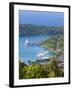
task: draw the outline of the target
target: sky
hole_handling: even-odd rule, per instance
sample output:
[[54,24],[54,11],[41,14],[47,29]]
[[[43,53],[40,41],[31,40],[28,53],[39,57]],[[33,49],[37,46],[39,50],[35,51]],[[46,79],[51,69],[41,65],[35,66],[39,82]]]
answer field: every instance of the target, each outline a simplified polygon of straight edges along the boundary
[[47,12],[43,11],[32,11],[20,10],[19,13],[19,24],[34,24],[39,25],[52,26],[64,26],[64,13],[62,12],[51,12],[45,11]]

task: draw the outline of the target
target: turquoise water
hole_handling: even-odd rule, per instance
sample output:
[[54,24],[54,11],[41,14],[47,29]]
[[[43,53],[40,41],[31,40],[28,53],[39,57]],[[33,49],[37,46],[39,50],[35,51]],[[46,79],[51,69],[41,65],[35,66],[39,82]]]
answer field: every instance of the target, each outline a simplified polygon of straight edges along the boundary
[[34,45],[26,46],[24,45],[26,40],[27,39],[28,39],[30,43],[38,43],[42,41],[44,41],[50,38],[52,36],[27,36],[29,37],[25,36],[19,36],[19,59],[22,60],[26,63],[28,63],[29,60],[34,61],[39,58],[38,56],[39,54],[45,52],[49,52],[45,54],[45,57],[50,57],[52,54],[52,52],[51,52],[47,49],[43,47],[40,45]]

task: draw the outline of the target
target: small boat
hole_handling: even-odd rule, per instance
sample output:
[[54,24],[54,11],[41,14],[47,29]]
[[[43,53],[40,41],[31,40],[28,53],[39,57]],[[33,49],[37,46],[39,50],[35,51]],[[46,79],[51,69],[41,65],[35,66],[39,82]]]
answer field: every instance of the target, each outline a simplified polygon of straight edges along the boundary
[[48,51],[43,52],[39,53],[37,55],[38,59],[40,57],[45,57],[46,55],[47,53],[48,55]]
[[24,46],[29,46],[30,44],[29,40],[27,38],[24,43]]
[[42,59],[49,59],[49,57],[45,56],[43,57],[40,58]]

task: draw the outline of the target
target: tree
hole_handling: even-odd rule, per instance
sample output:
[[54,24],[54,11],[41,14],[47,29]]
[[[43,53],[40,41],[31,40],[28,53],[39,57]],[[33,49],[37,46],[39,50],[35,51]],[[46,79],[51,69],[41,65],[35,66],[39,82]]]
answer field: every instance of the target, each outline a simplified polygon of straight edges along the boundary
[[49,66],[49,70],[50,74],[49,72],[49,77],[59,77],[60,75],[60,70],[58,66],[58,63],[56,58],[52,58],[51,62]]
[[19,79],[22,79],[23,77],[22,68],[23,70],[24,66],[28,66],[24,63],[25,62],[19,61]]
[[30,65],[32,66],[27,66],[23,68],[22,72],[25,74],[23,74],[24,76],[22,77],[28,79],[33,78],[40,78],[42,74],[41,73],[40,66],[35,64]]

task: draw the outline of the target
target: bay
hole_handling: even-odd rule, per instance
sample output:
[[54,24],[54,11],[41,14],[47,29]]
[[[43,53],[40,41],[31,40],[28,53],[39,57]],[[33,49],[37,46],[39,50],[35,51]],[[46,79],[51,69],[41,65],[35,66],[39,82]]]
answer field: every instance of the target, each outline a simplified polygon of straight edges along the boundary
[[[26,63],[28,63],[29,60],[34,61],[38,59],[39,57],[37,56],[42,55],[43,55],[42,57],[42,59],[44,55],[44,57],[49,58],[52,54],[52,52],[45,48],[40,45],[35,45],[37,43],[41,43],[39,42],[44,41],[50,38],[51,37],[53,36],[49,35],[51,36],[47,35],[45,36],[19,36],[19,60],[21,60],[25,62]],[[30,42],[28,43],[33,43],[34,45],[31,45],[25,46],[25,41],[27,40]],[[44,54],[45,52],[45,56]]]

